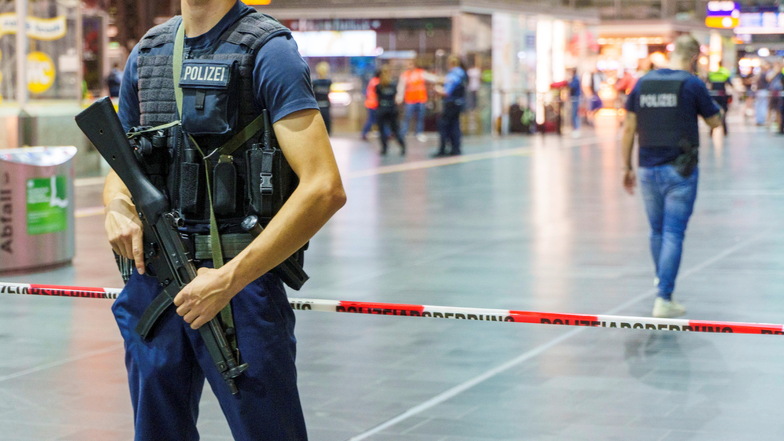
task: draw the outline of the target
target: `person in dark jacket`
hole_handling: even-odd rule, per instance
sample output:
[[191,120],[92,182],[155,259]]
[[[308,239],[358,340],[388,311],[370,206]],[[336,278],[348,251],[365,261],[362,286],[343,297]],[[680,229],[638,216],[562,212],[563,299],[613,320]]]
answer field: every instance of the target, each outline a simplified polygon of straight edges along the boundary
[[331,89],[332,80],[328,78],[330,69],[328,62],[320,62],[315,67],[317,78],[312,80],[312,85],[319,109],[327,129],[327,132],[331,134],[331,106],[329,98],[329,94]]
[[401,156],[406,153],[406,146],[405,141],[400,132],[398,119],[399,115],[398,107],[396,101],[397,85],[392,78],[390,67],[386,65],[380,68],[379,83],[376,87],[376,92],[378,100],[377,116],[377,121],[381,144],[381,155],[386,155],[388,148],[388,137],[383,135],[386,133],[392,134],[396,139],[400,147]]

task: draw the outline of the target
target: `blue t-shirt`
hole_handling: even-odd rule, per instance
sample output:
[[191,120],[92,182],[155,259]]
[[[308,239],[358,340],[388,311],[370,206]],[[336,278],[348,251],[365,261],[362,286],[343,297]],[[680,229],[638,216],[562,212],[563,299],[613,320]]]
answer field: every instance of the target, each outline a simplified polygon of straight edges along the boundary
[[465,72],[461,67],[458,66],[451,69],[446,75],[444,85],[444,91],[446,95],[444,102],[459,102],[464,98],[465,92],[465,84],[467,80],[467,76]]
[[579,98],[581,95],[581,84],[579,79],[577,75],[574,75],[569,83],[569,87],[570,97],[575,98]]
[[[682,86],[678,101],[678,112],[683,117],[678,119],[680,126],[670,128],[662,126],[661,130],[674,130],[685,134],[691,139],[698,139],[698,116],[709,118],[719,113],[720,109],[710,95],[705,85],[698,77],[691,75]],[[669,163],[682,153],[682,149],[678,146],[665,147],[640,145],[639,152],[639,167],[651,167]],[[626,102],[626,110],[638,114],[640,106],[639,100],[641,83],[645,80],[645,76],[638,81]],[[670,69],[659,69],[655,73],[664,77],[681,72]]]
[[[311,87],[310,72],[308,66],[299,53],[296,42],[289,36],[281,35],[270,39],[259,51],[256,57],[253,73],[254,97],[255,103],[259,109],[267,108],[273,123],[297,111],[308,109],[319,109]],[[138,94],[138,55],[139,49],[138,44],[130,54],[126,64],[120,93],[119,116],[125,130],[141,125]],[[201,52],[208,52],[223,33],[251,8],[238,0],[230,11],[209,31],[201,35],[185,39],[185,53],[197,55]],[[169,44],[153,49],[152,54],[172,54],[174,44]]]

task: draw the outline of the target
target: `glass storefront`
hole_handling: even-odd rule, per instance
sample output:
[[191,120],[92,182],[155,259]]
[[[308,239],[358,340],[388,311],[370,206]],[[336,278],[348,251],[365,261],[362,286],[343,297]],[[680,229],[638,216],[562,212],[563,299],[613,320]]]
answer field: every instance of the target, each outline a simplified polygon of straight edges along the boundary
[[26,64],[26,98],[30,100],[47,99],[79,99],[81,92],[80,80],[81,62],[78,49],[79,21],[79,1],[43,1],[27,2],[26,35],[26,51],[23,55],[18,54],[17,32],[20,26],[16,11],[17,2],[0,2],[0,96],[4,100],[17,100],[20,95],[17,89],[18,62],[22,58]]

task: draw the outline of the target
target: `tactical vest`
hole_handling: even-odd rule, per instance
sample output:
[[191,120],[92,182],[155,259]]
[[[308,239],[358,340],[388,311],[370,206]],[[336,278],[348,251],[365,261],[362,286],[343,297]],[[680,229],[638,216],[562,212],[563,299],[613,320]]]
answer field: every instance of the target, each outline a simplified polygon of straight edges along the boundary
[[[186,222],[195,223],[209,222],[209,203],[206,196],[205,163],[189,137],[193,138],[207,157],[260,115],[261,111],[254,102],[253,75],[256,55],[262,46],[273,37],[291,34],[287,28],[271,17],[249,10],[222,34],[210,50],[191,53],[185,50],[180,86],[183,91],[183,116],[178,118],[172,75],[173,48],[176,32],[182,20],[179,16],[149,30],[139,43],[138,67],[140,114],[141,126],[159,126],[180,119],[183,127],[170,130],[168,138],[169,163],[163,167],[165,174],[162,178],[173,206],[180,210]],[[250,153],[258,148],[262,135],[260,131],[225,158],[212,158],[214,207],[217,218],[230,223],[249,214],[258,214],[264,225],[294,189],[296,178],[280,154],[275,167],[281,167],[273,175],[277,189],[267,200],[273,208],[262,210],[259,202],[252,200],[253,189],[249,182]]]
[[[687,136],[686,125],[682,124],[683,115],[680,106],[682,98],[681,92],[684,84],[691,75],[684,71],[678,71],[664,75],[655,70],[640,79],[639,109],[637,113],[639,145],[645,147],[678,147],[683,139]],[[699,139],[686,139],[692,145],[699,145]]]
[[376,87],[376,93],[378,101],[378,112],[387,114],[392,113],[397,111],[396,97],[397,91],[397,87],[396,83],[389,83],[385,85],[380,83]]
[[427,103],[427,92],[426,81],[423,69],[415,68],[417,69],[407,70],[403,74],[405,81],[404,103],[408,104],[413,103]]

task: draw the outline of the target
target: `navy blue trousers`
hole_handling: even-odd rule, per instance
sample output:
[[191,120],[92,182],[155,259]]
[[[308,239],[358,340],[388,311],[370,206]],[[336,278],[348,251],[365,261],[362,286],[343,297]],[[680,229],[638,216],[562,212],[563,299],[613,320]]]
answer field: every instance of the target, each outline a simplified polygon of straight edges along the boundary
[[200,439],[196,427],[199,403],[206,378],[218,399],[235,440],[301,441],[308,439],[296,383],[296,341],[294,335],[295,317],[278,276],[267,274],[248,286],[231,300],[241,361],[249,364],[249,368],[235,380],[240,393],[233,395],[219,374],[199,334],[177,315],[172,305],[163,316],[155,329],[153,338],[149,342],[143,341],[134,328],[145,309],[160,291],[157,279],[135,272],[112,307],[117,322],[125,342],[126,354],[125,358],[135,421],[135,441],[194,441]]
[[[439,153],[449,153],[453,155],[457,155],[461,154],[461,139],[462,135],[460,125],[460,119],[461,107],[452,103],[445,103],[442,113],[438,122],[438,127],[440,136],[439,145]],[[450,152],[446,151],[446,144],[450,144]]]

